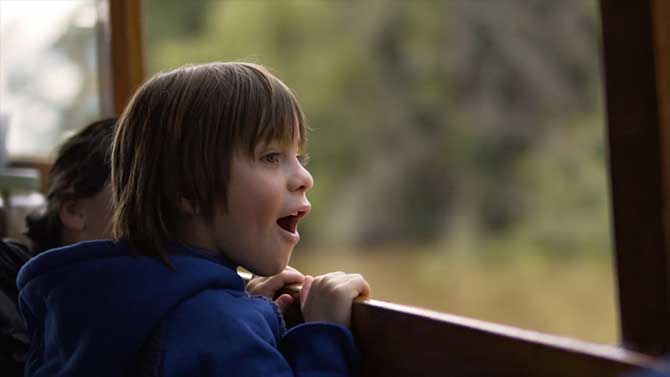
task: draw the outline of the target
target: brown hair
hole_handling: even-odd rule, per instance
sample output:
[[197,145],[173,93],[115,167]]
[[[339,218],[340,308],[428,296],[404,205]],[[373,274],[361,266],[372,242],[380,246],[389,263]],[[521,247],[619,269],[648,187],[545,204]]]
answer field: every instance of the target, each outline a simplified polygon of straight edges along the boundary
[[27,230],[26,235],[34,244],[35,253],[49,249],[63,246],[62,236],[63,224],[60,219],[59,206],[64,201],[81,199],[91,197],[101,191],[109,180],[110,174],[110,167],[109,154],[117,118],[107,118],[90,124],[65,141],[58,150],[56,159],[49,172],[48,179],[47,207],[44,212],[31,214],[26,218]]
[[246,63],[211,63],[199,65],[187,65],[166,73],[159,73],[142,85],[131,100],[120,119],[112,147],[112,180],[114,204],[113,234],[116,239],[127,241],[132,249],[139,254],[155,257],[170,265],[165,250],[165,241],[175,241],[180,214],[177,204],[184,198],[207,219],[212,220],[215,204],[222,203],[227,209],[227,191],[231,161],[235,152],[241,152],[252,158],[256,145],[277,140],[286,143],[298,139],[302,147],[305,139],[305,129],[303,113],[292,91],[262,66]]

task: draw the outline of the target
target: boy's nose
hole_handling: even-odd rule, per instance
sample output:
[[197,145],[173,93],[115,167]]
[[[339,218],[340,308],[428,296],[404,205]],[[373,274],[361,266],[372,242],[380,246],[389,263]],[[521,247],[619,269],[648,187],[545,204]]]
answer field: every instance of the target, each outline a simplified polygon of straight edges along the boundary
[[298,164],[298,165],[291,176],[288,183],[289,189],[291,191],[298,191],[307,192],[313,187],[314,183],[313,177],[311,175],[304,166]]

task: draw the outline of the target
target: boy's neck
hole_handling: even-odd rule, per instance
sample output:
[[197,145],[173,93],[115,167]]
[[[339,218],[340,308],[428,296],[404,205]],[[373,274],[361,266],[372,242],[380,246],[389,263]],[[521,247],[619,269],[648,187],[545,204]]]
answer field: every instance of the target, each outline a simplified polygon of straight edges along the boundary
[[200,215],[182,215],[178,231],[179,237],[179,242],[192,247],[205,251],[210,254],[215,255],[221,255],[222,253],[217,249],[210,229],[211,225]]

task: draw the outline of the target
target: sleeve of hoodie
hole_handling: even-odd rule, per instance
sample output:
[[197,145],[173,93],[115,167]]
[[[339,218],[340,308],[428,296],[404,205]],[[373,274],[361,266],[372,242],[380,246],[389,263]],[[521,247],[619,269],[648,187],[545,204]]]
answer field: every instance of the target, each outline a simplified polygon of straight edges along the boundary
[[261,376],[341,377],[354,375],[359,357],[350,329],[342,326],[328,323],[307,323],[295,327],[281,336],[282,324],[268,303],[264,303],[267,309],[264,313],[248,303],[248,299],[232,299],[222,304],[219,293],[208,291],[186,301],[170,314],[166,322],[165,342],[162,374],[167,377],[188,375],[213,376],[233,375],[242,377]]

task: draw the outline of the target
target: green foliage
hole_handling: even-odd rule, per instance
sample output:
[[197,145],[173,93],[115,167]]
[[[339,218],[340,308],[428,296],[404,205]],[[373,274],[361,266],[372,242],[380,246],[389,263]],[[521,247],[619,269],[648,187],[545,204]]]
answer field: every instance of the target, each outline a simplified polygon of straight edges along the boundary
[[311,168],[317,183],[311,195],[314,211],[303,232],[307,242],[336,245],[377,245],[389,243],[436,242],[472,234],[481,253],[495,253],[497,249],[532,248],[552,254],[602,253],[609,247],[606,191],[601,118],[596,14],[593,1],[463,1],[324,1],[308,0],[272,1],[202,1],[189,3],[151,0],[147,5],[149,71],[167,70],[185,63],[218,60],[253,60],[269,67],[297,92],[313,130],[310,139]]

